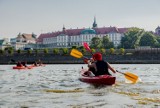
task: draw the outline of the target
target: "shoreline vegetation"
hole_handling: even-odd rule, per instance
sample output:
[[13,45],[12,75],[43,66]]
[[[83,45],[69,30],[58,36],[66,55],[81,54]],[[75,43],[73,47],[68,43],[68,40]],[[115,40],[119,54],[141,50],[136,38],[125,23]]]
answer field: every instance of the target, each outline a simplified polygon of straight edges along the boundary
[[[8,50],[0,51],[0,62],[1,66],[3,63],[4,65],[9,64],[16,64],[13,62],[11,62],[11,58],[12,59],[16,61],[27,61],[28,64],[31,64],[36,61],[40,59],[44,64],[84,64],[83,59],[73,58],[75,57],[70,56],[70,50],[72,49],[64,48],[59,49],[55,48],[56,49],[52,49],[30,50],[16,50],[18,51]],[[92,49],[92,52],[101,52],[103,55],[103,59],[108,61],[109,63],[114,64],[160,64],[160,48],[141,49],[126,49],[120,48],[122,49],[116,49],[113,48],[109,49]],[[86,51],[83,49],[77,49],[80,51],[84,54],[85,57],[91,58],[91,54]]]

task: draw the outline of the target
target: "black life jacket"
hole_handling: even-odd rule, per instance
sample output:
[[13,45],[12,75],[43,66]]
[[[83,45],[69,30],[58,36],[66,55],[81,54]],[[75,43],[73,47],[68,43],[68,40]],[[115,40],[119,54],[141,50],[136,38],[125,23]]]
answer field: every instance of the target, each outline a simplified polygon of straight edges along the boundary
[[96,71],[95,76],[102,75],[106,75],[104,74],[111,75],[108,71],[108,66],[107,62],[106,62],[102,60],[103,61],[98,61],[96,62],[97,72]]

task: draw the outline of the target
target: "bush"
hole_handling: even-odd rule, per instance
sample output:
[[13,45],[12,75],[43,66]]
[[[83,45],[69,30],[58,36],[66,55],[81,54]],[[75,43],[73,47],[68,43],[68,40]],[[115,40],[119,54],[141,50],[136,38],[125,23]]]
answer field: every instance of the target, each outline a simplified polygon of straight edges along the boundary
[[37,49],[35,49],[35,53],[38,54],[39,52],[39,50]]
[[0,49],[0,54],[4,54],[4,50]]
[[13,50],[11,48],[10,50],[9,48],[8,53],[12,55],[13,54]]
[[22,51],[19,49],[17,51],[18,54],[21,54]]
[[64,54],[68,54],[69,50],[68,52],[68,48],[62,48],[63,55]]
[[115,50],[114,48],[110,48],[110,54],[114,54]]
[[48,54],[49,52],[47,48],[45,48],[44,51],[45,54]]
[[86,49],[82,48],[84,49],[81,49],[81,51],[84,55],[86,53]]
[[53,50],[54,55],[55,54],[59,54],[59,50],[60,49],[56,48],[54,49]]
[[32,50],[27,50],[28,55],[29,54],[32,54]]
[[97,51],[93,48],[91,49],[92,53],[95,53]]
[[120,48],[120,52],[123,56],[125,52],[125,49],[124,48]]
[[106,50],[103,48],[99,51],[103,54],[106,54]]
[[78,46],[72,46],[72,49],[78,49]]

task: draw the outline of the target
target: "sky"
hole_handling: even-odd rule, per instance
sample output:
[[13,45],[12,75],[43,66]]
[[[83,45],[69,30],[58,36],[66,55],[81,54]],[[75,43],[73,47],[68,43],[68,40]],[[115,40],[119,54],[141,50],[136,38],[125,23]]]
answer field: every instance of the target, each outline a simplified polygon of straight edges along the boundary
[[0,38],[12,38],[16,37],[20,33],[25,33],[29,34],[33,33],[38,36],[42,33],[61,31],[64,25],[66,29],[87,28],[92,27],[93,21],[95,15],[98,27],[104,27],[115,26],[119,28],[128,27],[138,27],[146,30],[147,31],[154,31],[160,24],[160,0],[0,0]]

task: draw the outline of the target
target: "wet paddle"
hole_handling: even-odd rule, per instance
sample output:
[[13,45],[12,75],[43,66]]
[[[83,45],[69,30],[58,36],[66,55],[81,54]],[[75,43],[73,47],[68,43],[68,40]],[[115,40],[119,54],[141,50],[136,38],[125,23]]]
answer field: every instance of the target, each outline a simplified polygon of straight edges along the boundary
[[70,55],[77,58],[89,59],[87,57],[83,56],[83,54],[79,51],[76,49],[72,49]]
[[124,73],[117,70],[115,71],[122,74],[126,77],[125,78],[133,82],[134,83],[136,83],[138,80],[138,76],[132,73],[128,72],[126,72]]
[[[134,74],[129,72],[123,73],[117,70],[115,71],[122,74],[126,77],[125,78],[133,82],[134,83],[136,83],[138,80],[138,76]],[[91,53],[93,56],[93,54],[89,46],[85,41],[83,44],[85,49]]]
[[83,44],[84,48],[88,51],[93,55],[92,51],[89,46],[85,41]]

